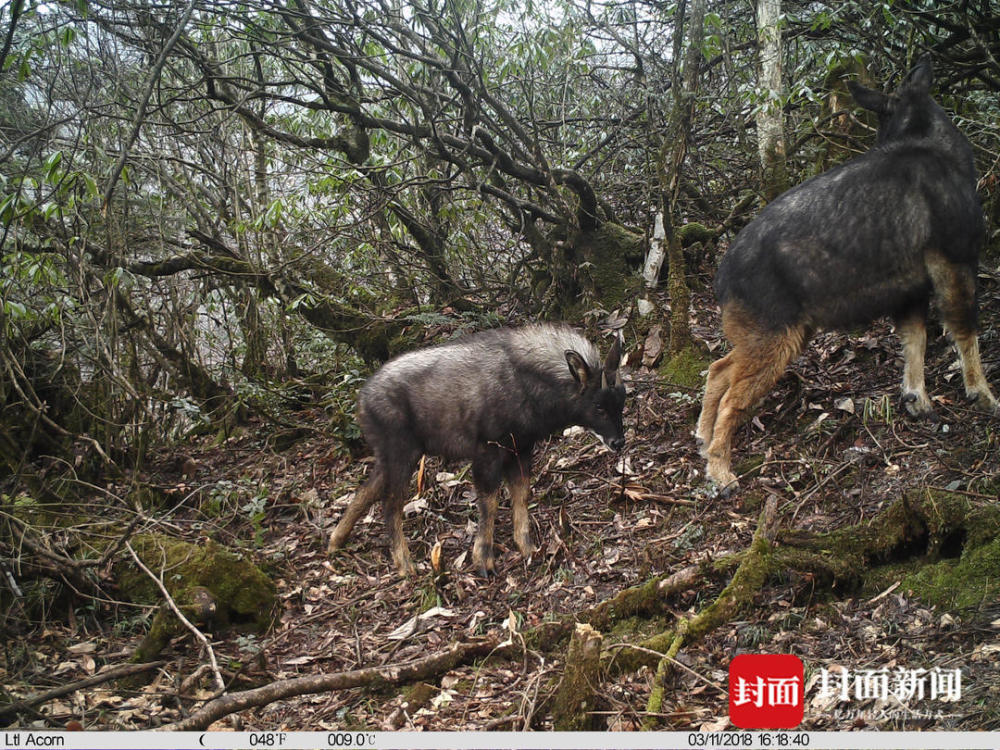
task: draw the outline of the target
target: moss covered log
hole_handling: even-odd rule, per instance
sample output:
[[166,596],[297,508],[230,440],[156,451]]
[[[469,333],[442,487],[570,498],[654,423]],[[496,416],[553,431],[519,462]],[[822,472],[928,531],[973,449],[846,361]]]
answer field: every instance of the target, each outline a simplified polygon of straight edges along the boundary
[[775,555],[775,569],[807,571],[829,587],[856,588],[865,593],[877,593],[897,582],[927,603],[954,610],[970,607],[1000,595],[1000,583],[995,572],[1000,568],[1000,507],[992,503],[981,505],[965,494],[930,488],[909,491],[868,523],[824,534],[787,532],[780,537],[782,547]]
[[[160,575],[170,595],[182,610],[198,623],[211,626],[214,632],[234,627],[254,632],[264,632],[272,623],[278,604],[276,587],[260,569],[210,540],[198,545],[156,534],[141,534],[134,537],[131,543],[139,557],[150,570]],[[142,603],[154,603],[160,600],[159,590],[152,580],[124,556],[113,568],[121,591],[131,600]],[[148,661],[155,657],[170,640],[184,630],[170,609],[160,608],[146,637],[134,655],[134,661]]]

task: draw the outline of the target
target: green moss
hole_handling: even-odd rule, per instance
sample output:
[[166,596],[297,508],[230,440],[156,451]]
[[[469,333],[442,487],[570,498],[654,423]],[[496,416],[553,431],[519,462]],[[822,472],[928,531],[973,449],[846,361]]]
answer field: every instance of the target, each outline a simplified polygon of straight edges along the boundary
[[671,624],[661,617],[644,615],[630,617],[614,622],[613,626],[609,633],[615,641],[632,642],[639,640],[644,640],[664,631]]
[[[146,566],[161,577],[165,587],[179,607],[195,609],[205,591],[216,603],[211,623],[216,631],[234,626],[262,633],[270,626],[278,606],[276,588],[269,578],[254,565],[242,559],[210,540],[198,545],[156,534],[140,534],[131,539],[131,545]],[[130,555],[124,555],[116,565],[114,571],[122,593],[132,601],[143,603],[155,603],[161,600],[160,590],[153,581],[133,563]],[[181,625],[169,610],[161,609],[154,620],[146,639],[136,655],[137,660],[153,658],[173,636],[181,631]]]
[[562,680],[553,698],[552,711],[553,728],[558,731],[590,731],[602,729],[607,725],[599,713],[606,706],[606,701],[598,691],[603,636],[587,624],[578,624],[575,630],[566,654]]
[[86,522],[91,519],[79,517],[64,520],[64,506],[41,502],[33,495],[21,493],[14,496],[0,495],[0,509],[4,513],[12,516],[29,527],[41,526],[43,527],[58,526],[64,523],[71,525]]
[[659,370],[663,379],[669,383],[692,389],[699,389],[703,384],[702,372],[707,369],[710,364],[710,359],[697,347],[692,346],[684,349],[677,354],[664,361]]
[[793,532],[781,535],[784,542],[780,554],[782,567],[818,572],[823,581],[859,589],[863,595],[873,595],[898,582],[925,602],[949,609],[961,609],[1000,595],[1000,507],[993,505],[974,507],[963,494],[931,489],[911,490],[869,523],[811,537]]
[[991,543],[971,549],[958,560],[943,560],[935,564],[926,566],[902,579],[903,588],[913,591],[922,601],[950,610],[974,608],[986,601],[995,600],[1000,594],[1000,539],[994,539]]
[[641,289],[642,281],[637,271],[645,252],[645,241],[642,236],[612,222],[605,222],[597,230],[582,235],[578,241],[577,252],[583,263],[587,290],[607,309],[618,307],[631,300]]
[[680,227],[677,231],[683,247],[688,247],[699,242],[706,243],[715,239],[716,234],[703,224],[696,222],[691,222]]
[[428,705],[442,691],[439,687],[423,682],[417,682],[404,687],[401,694],[404,700],[404,705],[407,711],[411,714]]
[[903,585],[924,601],[948,609],[963,609],[997,597],[1000,592],[1000,508],[992,505],[970,510],[967,498],[956,493],[926,489],[908,494],[910,503],[920,503],[927,523],[926,565],[913,572],[912,564],[902,577]]

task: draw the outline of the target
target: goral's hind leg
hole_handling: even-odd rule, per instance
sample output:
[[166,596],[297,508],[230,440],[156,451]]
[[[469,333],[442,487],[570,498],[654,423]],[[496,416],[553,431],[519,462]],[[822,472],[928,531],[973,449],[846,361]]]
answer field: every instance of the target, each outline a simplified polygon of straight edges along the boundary
[[724,491],[735,486],[737,478],[731,469],[731,445],[734,432],[749,416],[753,406],[771,390],[792,360],[800,352],[806,337],[805,326],[794,326],[779,332],[769,331],[738,310],[724,310],[724,324],[727,338],[732,342],[730,384],[720,401],[712,439],[707,451],[707,473],[710,479],[719,484]]
[[926,330],[927,307],[926,303],[896,318],[896,331],[902,343],[904,362],[902,385],[902,400],[904,407],[911,416],[936,420],[934,409],[926,391],[924,373],[924,367],[927,335]]
[[731,377],[732,353],[712,363],[709,368],[702,408],[695,436],[702,457],[707,458],[708,446],[712,441],[716,423],[720,401],[730,387]]
[[392,457],[392,463],[386,465],[387,487],[383,497],[383,516],[389,541],[391,557],[398,572],[405,577],[415,575],[417,571],[412,561],[402,526],[404,505],[411,476],[419,458],[419,452],[397,455]]
[[357,522],[365,515],[372,504],[384,494],[386,485],[384,472],[380,463],[376,462],[371,474],[367,480],[357,491],[334,530],[330,536],[328,547],[328,554],[332,554],[337,550],[343,547]]
[[977,338],[975,332],[969,333],[952,331],[958,349],[967,399],[978,407],[1000,417],[1000,407],[987,382],[983,372]]
[[945,326],[955,341],[963,374],[966,397],[980,408],[994,414],[1000,414],[1000,407],[987,382],[983,372],[977,337],[976,281],[974,267],[953,264],[938,256],[931,256],[927,264],[938,298]]

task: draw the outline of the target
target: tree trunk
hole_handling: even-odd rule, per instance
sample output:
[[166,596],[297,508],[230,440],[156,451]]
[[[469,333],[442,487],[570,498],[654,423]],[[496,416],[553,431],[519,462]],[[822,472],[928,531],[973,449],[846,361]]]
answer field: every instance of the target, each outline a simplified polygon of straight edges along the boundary
[[[674,104],[668,129],[668,136],[661,151],[661,182],[662,210],[668,261],[668,289],[671,301],[670,339],[668,351],[672,357],[692,348],[692,340],[688,316],[690,299],[680,234],[675,230],[675,214],[683,163],[686,157],[688,138],[690,134],[695,98],[700,79],[701,50],[704,32],[705,0],[692,0],[690,8],[689,35],[682,77],[676,67],[673,86]],[[683,7],[678,12],[678,27],[675,32],[675,61],[679,58],[683,19]]]
[[247,377],[253,379],[257,378],[261,375],[266,358],[267,350],[267,338],[260,317],[257,294],[253,289],[244,288],[239,291],[234,301],[240,306],[239,322],[244,339],[245,349],[243,361],[241,365],[241,372]]
[[645,317],[656,309],[655,304],[651,298],[651,293],[658,284],[662,266],[667,257],[666,234],[664,225],[663,210],[656,212],[654,219],[654,227],[642,273],[645,286],[644,293],[637,303],[637,309],[640,316]]
[[208,372],[179,349],[171,345],[157,330],[153,323],[145,317],[139,314],[123,295],[116,295],[115,300],[118,308],[127,323],[145,334],[153,349],[169,368],[181,388],[188,390],[192,397],[200,403],[209,415],[220,413],[231,401],[232,393],[229,389],[216,383]]
[[784,137],[782,100],[783,96],[781,46],[781,0],[758,0],[756,12],[760,63],[760,79],[759,92],[762,102],[757,116],[758,145],[761,168],[762,191],[766,201],[771,201],[787,188],[786,151]]

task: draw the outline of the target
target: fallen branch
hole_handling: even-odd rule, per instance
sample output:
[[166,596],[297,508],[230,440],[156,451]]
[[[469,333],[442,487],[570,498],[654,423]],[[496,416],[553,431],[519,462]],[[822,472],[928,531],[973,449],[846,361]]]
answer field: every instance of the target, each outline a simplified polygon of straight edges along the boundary
[[706,561],[688,567],[669,575],[655,576],[640,584],[621,590],[613,597],[597,604],[592,608],[561,617],[555,621],[543,623],[523,633],[530,646],[549,652],[555,651],[560,644],[571,636],[576,623],[587,623],[599,631],[611,631],[618,622],[634,617],[661,613],[668,606],[668,597],[696,587],[709,580],[714,580],[736,564],[723,561]]
[[202,731],[216,721],[233,713],[302,695],[361,687],[381,688],[434,677],[472,659],[483,657],[505,648],[494,640],[452,644],[446,651],[403,664],[364,668],[341,673],[323,674],[278,681],[258,688],[224,695],[211,701],[185,719],[163,728],[172,731]]
[[23,711],[30,711],[36,706],[79,690],[113,680],[138,674],[158,668],[168,663],[163,660],[141,664],[123,664],[92,676],[45,691],[4,706],[0,707],[0,720]]

